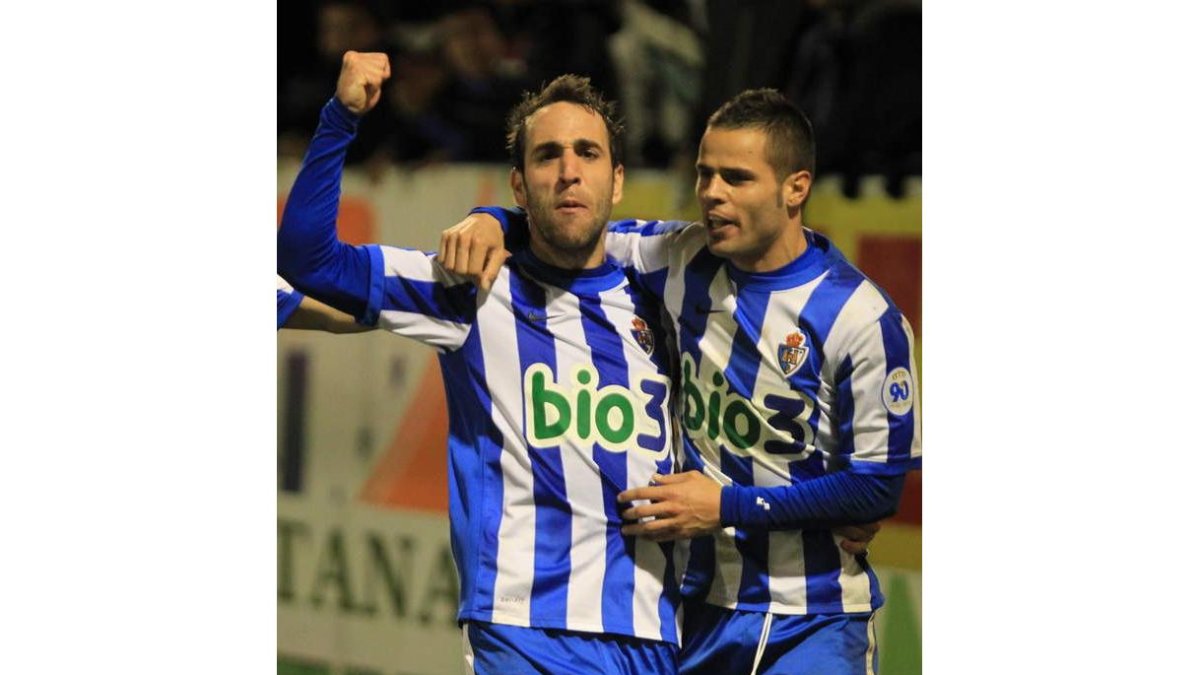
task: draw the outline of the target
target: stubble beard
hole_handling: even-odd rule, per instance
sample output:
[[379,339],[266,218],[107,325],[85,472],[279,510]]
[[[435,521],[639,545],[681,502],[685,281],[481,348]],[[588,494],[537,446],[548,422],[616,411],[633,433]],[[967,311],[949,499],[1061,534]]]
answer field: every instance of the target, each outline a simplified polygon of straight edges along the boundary
[[531,199],[528,210],[530,227],[536,230],[542,241],[549,247],[555,259],[551,262],[561,267],[574,268],[582,266],[591,257],[606,229],[607,221],[612,209],[612,194],[610,189],[596,204],[593,218],[584,226],[577,224],[573,218],[570,222],[561,223],[550,200]]

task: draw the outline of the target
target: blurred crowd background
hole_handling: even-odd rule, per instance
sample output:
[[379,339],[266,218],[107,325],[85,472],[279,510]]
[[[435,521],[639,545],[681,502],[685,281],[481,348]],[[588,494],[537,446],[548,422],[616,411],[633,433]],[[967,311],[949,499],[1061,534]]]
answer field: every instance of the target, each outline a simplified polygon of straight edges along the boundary
[[322,105],[331,97],[345,50],[388,52],[393,73],[379,107],[364,119],[347,161],[374,173],[392,163],[416,167],[443,162],[505,162],[504,116],[523,93],[565,72],[586,75],[607,97],[616,99],[626,123],[625,162],[628,168],[676,169],[690,173],[705,119],[726,99],[746,88],[776,87],[807,112],[817,132],[817,177],[839,176],[847,198],[856,196],[863,175],[883,176],[888,193],[901,195],[904,179],[921,174],[921,8],[919,0],[517,0],[402,2],[379,0],[297,0],[279,5],[278,121],[280,157],[300,157],[313,131]]

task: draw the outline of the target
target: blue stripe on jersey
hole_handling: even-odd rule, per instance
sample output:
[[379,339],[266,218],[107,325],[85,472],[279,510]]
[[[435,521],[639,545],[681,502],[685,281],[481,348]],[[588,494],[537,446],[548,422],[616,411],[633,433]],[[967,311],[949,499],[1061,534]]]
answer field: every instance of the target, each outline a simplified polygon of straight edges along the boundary
[[836,457],[831,457],[838,468],[845,468],[849,466],[849,457],[853,454],[855,442],[854,433],[854,423],[855,403],[852,389],[853,383],[851,376],[853,365],[851,358],[848,354],[836,371],[834,380],[837,385],[837,392],[838,438],[837,445],[835,449]]
[[381,309],[402,311],[418,313],[432,318],[467,323],[474,318],[476,289],[470,282],[448,287],[436,282],[420,281],[398,276],[389,276],[384,281],[384,297]]
[[[534,501],[536,505],[534,569],[530,603],[530,618],[562,623],[567,619],[567,593],[571,571],[570,554],[572,523],[572,511],[568,503],[560,447],[527,448],[532,468]],[[516,317],[517,343],[520,372],[524,373],[533,365],[543,363],[556,373],[555,343],[545,322],[528,321],[524,317],[546,315],[546,298],[544,289],[533,281],[519,274],[510,274],[513,313]]]
[[[632,603],[635,543],[633,536],[623,536],[619,530],[622,522],[616,495],[627,486],[627,464],[631,449],[621,453],[610,452],[597,443],[593,447],[592,456],[604,478],[602,488],[605,510],[608,521],[607,528],[606,565],[603,583],[602,622],[606,631],[631,631],[633,624],[633,607]],[[586,343],[592,351],[592,362],[599,374],[597,389],[612,385],[629,388],[628,366],[617,330],[605,315],[597,295],[578,295]]]
[[[723,261],[702,248],[685,266],[684,272],[682,305],[677,320],[678,339],[680,355],[690,355],[697,367],[701,361],[698,344],[707,322],[707,312],[712,306],[709,288]],[[689,597],[704,598],[712,582],[712,575],[715,565],[715,542],[711,536],[693,539],[689,546],[689,555],[683,583]],[[684,470],[702,469],[703,465],[699,451],[685,432],[683,436]],[[698,405],[704,406],[705,402],[701,400]],[[685,399],[684,414],[687,414]]]
[[[886,372],[890,373],[893,369],[902,368],[912,371],[912,367],[909,361],[909,344],[899,315],[889,311],[880,320],[883,345],[886,356]],[[904,416],[898,416],[888,410],[889,433],[888,440],[888,464],[910,459],[914,429],[914,414],[911,409]],[[908,395],[915,396],[917,392],[913,391]]]
[[678,318],[680,351],[681,357],[689,354],[697,365],[701,362],[699,346],[707,321],[707,313],[712,307],[709,289],[715,276],[720,269],[723,261],[703,248],[686,266],[684,272],[684,293]]
[[834,267],[814,290],[801,312],[799,319],[802,326],[808,329],[810,335],[816,343],[813,347],[822,353],[832,327],[845,305],[860,283],[860,279],[838,273],[844,268]]
[[807,606],[811,608],[816,607],[829,608],[842,606],[842,590],[838,579],[842,570],[839,550],[830,530],[801,530],[802,535],[806,584]]
[[[831,268],[828,274],[816,287],[802,310],[798,319],[800,325],[813,340],[812,350],[818,354],[824,354],[824,347],[833,325],[851,296],[857,288],[861,279],[847,273],[851,268],[839,265]],[[846,384],[846,388],[840,388],[838,393],[839,423],[839,433],[838,448],[829,453],[834,465],[826,468],[836,470],[841,463],[834,455],[846,453],[847,442],[851,452],[853,448],[853,396],[845,377],[834,380]],[[847,365],[842,364],[838,372],[840,376]],[[848,404],[850,408],[848,415],[845,409]],[[815,423],[816,419],[810,419],[810,424]]]
[[666,284],[669,274],[669,267],[665,267],[660,270],[637,276],[631,282],[641,287],[647,293],[653,297],[657,298],[661,298],[665,297],[665,292]]
[[[745,400],[753,400],[754,387],[761,359],[757,346],[760,336],[749,331],[750,326],[762,327],[771,293],[744,292],[738,294],[735,320],[737,328],[733,338],[729,364],[723,373],[728,384],[714,381],[714,391],[733,391]],[[743,557],[742,576],[738,599],[745,603],[766,603],[770,601],[767,568],[769,549],[769,534],[766,530],[746,532],[739,530],[736,539],[737,547]],[[737,485],[755,485],[752,460],[729,453],[722,445],[722,469]],[[708,427],[715,430],[715,419],[710,419]],[[726,466],[735,468],[736,474],[725,471]],[[758,439],[748,439],[753,445]]]
[[868,578],[870,593],[871,608],[877,608],[882,606],[885,599],[877,575],[871,567],[865,554],[859,554],[856,558],[858,563],[866,573]]
[[[483,355],[478,331],[473,330],[459,352],[439,355],[443,380],[447,389],[449,488],[449,519],[457,525],[452,531],[451,547],[461,576],[459,618],[472,609],[491,613],[497,569],[498,532],[503,505],[503,485],[500,462],[504,442],[500,430],[490,422],[492,402],[489,391],[476,385],[487,380],[481,375],[473,378],[469,370],[483,367]],[[482,477],[486,484],[475,484],[475,477]],[[475,520],[469,520],[469,514],[475,514]]]
[[[738,597],[739,603],[766,603],[770,601],[767,575],[765,565],[768,558],[769,533],[765,531],[752,532],[739,528],[735,530],[735,545],[742,558],[742,566]],[[753,472],[753,459],[733,454],[721,446],[721,471],[737,485],[754,485]]]

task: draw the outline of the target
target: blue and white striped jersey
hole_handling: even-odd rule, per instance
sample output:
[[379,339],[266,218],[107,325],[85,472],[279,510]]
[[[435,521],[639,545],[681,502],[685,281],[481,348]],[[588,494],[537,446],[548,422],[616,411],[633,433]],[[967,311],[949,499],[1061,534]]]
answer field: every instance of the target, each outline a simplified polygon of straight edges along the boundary
[[357,119],[335,99],[323,109],[320,123],[285,207],[278,235],[278,269],[302,291],[367,323],[438,348],[448,406],[451,545],[460,581],[459,619],[522,626],[624,635],[679,644],[676,612],[679,596],[673,546],[622,536],[617,493],[648,484],[652,473],[672,471],[677,445],[669,411],[670,348],[659,305],[643,295],[612,260],[593,270],[570,274],[541,264],[526,251],[517,251],[487,294],[480,294],[466,279],[450,276],[427,253],[385,246],[349,246],[336,239],[336,220],[344,152],[354,136]]
[[678,596],[672,547],[621,535],[617,493],[648,484],[654,472],[672,472],[675,446],[668,407],[670,338],[660,325],[658,304],[644,300],[614,263],[570,276],[541,264],[529,254],[514,255],[486,297],[463,279],[449,275],[426,253],[373,245],[370,250],[372,277],[367,317],[384,329],[438,347],[449,408],[449,447],[452,545],[461,583],[460,620],[627,635],[677,643],[675,612]]
[[[685,468],[700,468],[725,485],[784,486],[839,470],[895,475],[920,466],[920,411],[910,325],[887,296],[847,261],[823,235],[806,230],[809,246],[804,254],[780,270],[758,274],[744,273],[707,251],[704,226],[652,221],[626,221],[609,225],[608,254],[637,272],[640,284],[662,299],[675,324],[681,358]],[[711,538],[692,540],[682,593],[723,607],[788,614],[855,612],[878,608],[883,601],[875,574],[865,562],[840,550],[836,535],[826,530],[747,531],[730,527]]]

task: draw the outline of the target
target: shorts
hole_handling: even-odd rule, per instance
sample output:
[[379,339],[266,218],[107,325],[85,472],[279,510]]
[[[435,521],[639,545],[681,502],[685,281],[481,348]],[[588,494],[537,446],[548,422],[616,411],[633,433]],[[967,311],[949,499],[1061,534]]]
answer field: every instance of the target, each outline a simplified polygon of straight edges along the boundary
[[683,608],[683,645],[679,657],[681,674],[706,675],[713,673],[736,675],[875,675],[879,672],[874,626],[874,612],[834,614],[788,615],[726,609],[695,600],[685,600]]
[[675,674],[678,669],[678,647],[670,643],[618,635],[512,626],[492,623],[466,622],[462,628],[466,672],[482,675],[523,675],[530,674],[559,675],[569,674],[592,675],[633,675],[653,673]]

